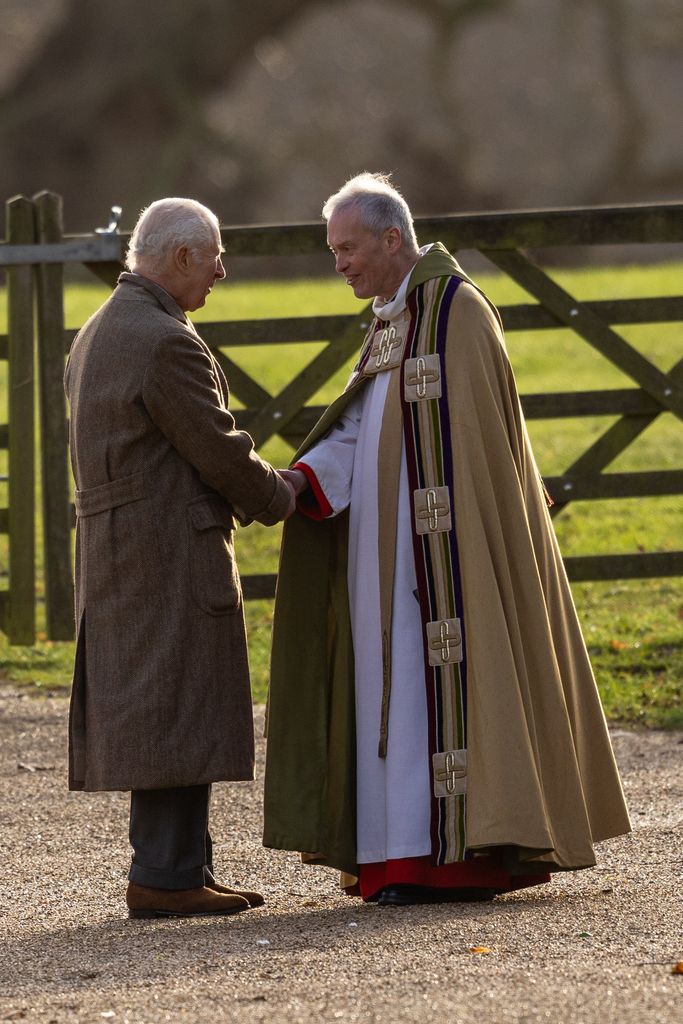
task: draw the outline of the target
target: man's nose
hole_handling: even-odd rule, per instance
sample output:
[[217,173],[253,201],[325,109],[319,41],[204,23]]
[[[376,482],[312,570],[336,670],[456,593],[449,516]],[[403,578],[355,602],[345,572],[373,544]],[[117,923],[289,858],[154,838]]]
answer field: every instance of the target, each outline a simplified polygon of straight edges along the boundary
[[348,261],[345,255],[340,253],[336,255],[335,260],[335,269],[337,273],[343,273],[348,265]]
[[226,277],[226,272],[221,259],[219,258],[217,262],[215,274],[215,279],[221,280]]

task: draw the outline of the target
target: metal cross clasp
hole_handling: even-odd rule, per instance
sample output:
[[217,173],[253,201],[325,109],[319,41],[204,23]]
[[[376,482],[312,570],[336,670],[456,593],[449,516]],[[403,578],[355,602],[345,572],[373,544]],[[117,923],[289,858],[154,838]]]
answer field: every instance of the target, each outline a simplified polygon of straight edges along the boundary
[[391,326],[383,329],[379,339],[379,350],[377,354],[375,364],[378,369],[382,366],[389,363],[392,353],[393,348],[398,342],[397,332],[395,327]]

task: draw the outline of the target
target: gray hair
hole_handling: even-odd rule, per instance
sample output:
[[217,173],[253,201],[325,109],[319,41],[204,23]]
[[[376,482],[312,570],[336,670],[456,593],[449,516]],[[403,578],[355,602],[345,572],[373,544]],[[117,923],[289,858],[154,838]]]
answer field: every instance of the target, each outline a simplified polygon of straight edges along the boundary
[[393,227],[398,228],[404,241],[417,249],[418,245],[411,212],[405,200],[398,190],[391,184],[390,175],[378,173],[363,172],[351,178],[335,193],[328,198],[322,209],[322,216],[327,222],[336,212],[353,207],[359,211],[363,224],[377,238],[387,229]]
[[125,261],[126,266],[131,272],[143,267],[149,272],[160,273],[166,269],[169,257],[179,246],[186,245],[196,259],[215,243],[217,234],[220,245],[220,227],[218,219],[212,211],[195,200],[183,198],[166,198],[154,202],[142,211],[130,239]]

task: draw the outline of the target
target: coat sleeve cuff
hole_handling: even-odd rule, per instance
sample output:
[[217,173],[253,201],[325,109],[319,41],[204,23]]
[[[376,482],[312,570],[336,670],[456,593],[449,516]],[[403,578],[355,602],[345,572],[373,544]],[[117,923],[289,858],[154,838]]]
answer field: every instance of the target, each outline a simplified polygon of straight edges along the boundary
[[274,469],[273,471],[274,483],[274,489],[270,500],[267,506],[262,511],[253,514],[253,519],[264,525],[269,526],[273,525],[283,520],[290,506],[290,488]]
[[296,462],[292,468],[302,471],[308,480],[309,486],[297,499],[297,509],[304,515],[311,519],[320,521],[331,516],[333,511],[321,487],[314,471],[304,462]]

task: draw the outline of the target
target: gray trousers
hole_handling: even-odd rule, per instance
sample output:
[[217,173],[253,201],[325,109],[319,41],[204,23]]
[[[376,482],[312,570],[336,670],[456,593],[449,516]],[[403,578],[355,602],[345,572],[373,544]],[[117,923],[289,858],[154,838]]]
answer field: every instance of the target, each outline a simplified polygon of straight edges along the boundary
[[206,785],[155,790],[132,790],[131,795],[130,828],[129,837],[133,852],[131,868],[128,877],[131,882],[148,887],[178,890],[200,887],[213,880],[212,857],[212,844],[208,827],[211,786]]

